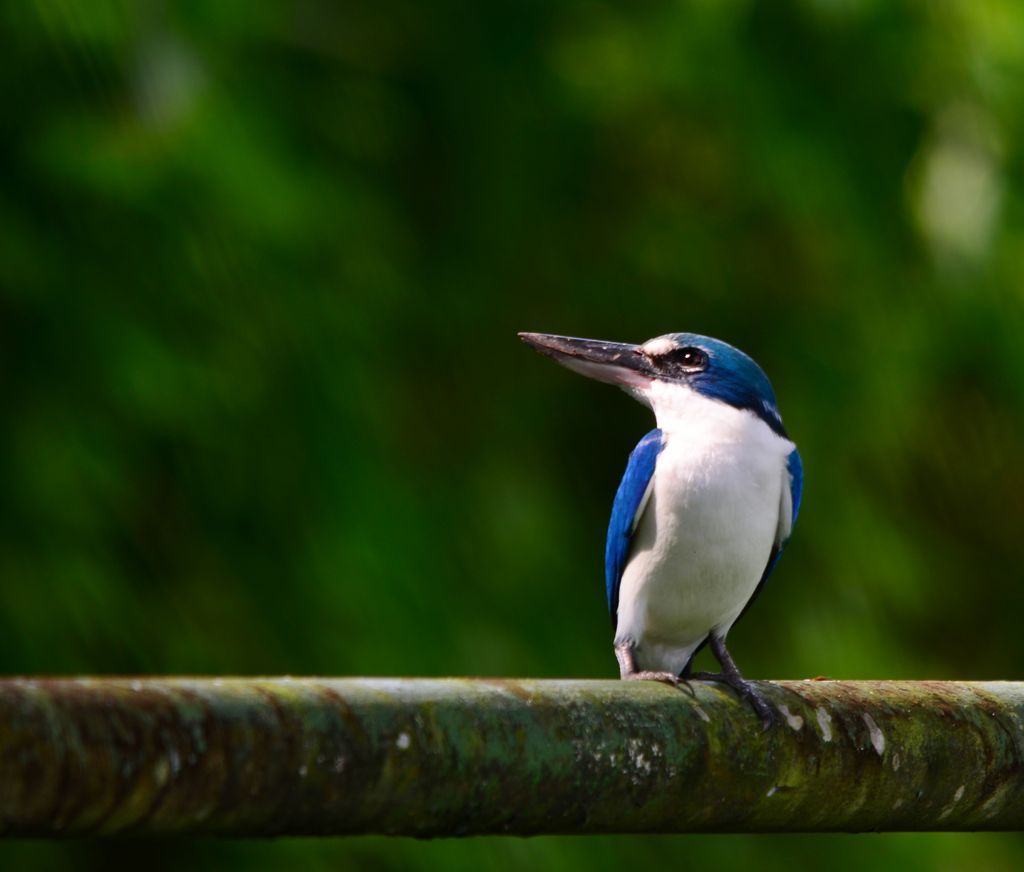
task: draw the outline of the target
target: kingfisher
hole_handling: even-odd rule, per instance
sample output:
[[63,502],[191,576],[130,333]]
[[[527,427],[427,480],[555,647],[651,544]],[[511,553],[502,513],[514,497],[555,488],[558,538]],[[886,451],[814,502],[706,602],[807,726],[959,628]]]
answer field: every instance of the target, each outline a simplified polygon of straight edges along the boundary
[[[684,688],[690,679],[722,682],[748,701],[767,729],[774,719],[768,702],[740,672],[726,646],[727,633],[760,592],[790,538],[800,507],[804,471],[799,452],[784,428],[772,386],[760,366],[749,356],[723,341],[692,333],[668,333],[638,345],[539,333],[519,333],[523,342],[568,368],[598,381],[617,385],[653,411],[658,426],[643,437],[632,452],[612,505],[605,550],[606,594],[614,632],[614,648],[622,680],[657,680]],[[721,666],[721,672],[691,672],[694,656],[707,644]]]

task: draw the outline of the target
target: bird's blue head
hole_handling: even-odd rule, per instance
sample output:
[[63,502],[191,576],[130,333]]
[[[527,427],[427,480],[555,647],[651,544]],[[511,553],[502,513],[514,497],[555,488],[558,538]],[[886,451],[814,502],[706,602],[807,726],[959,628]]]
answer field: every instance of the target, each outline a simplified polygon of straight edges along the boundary
[[672,333],[657,337],[639,345],[534,333],[519,333],[520,338],[539,352],[586,376],[621,387],[649,406],[656,388],[686,387],[704,396],[753,413],[781,436],[786,437],[771,384],[764,372],[752,358],[723,341],[693,333]]

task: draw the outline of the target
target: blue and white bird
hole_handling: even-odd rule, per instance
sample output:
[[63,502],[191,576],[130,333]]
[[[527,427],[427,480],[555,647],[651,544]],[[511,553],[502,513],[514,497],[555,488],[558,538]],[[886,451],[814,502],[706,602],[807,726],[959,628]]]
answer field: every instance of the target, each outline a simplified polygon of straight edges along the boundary
[[[654,411],[658,427],[643,437],[633,451],[613,503],[605,554],[607,600],[615,632],[614,645],[622,679],[653,679],[677,686],[691,678],[724,682],[749,701],[767,727],[772,721],[771,709],[752,684],[742,677],[725,644],[728,632],[763,587],[792,532],[800,506],[803,472],[799,453],[785,431],[769,379],[750,357],[719,339],[688,333],[667,334],[636,345],[534,333],[518,334],[537,351],[586,376],[618,386]],[[721,666],[721,673],[691,673],[692,658],[707,643]]]

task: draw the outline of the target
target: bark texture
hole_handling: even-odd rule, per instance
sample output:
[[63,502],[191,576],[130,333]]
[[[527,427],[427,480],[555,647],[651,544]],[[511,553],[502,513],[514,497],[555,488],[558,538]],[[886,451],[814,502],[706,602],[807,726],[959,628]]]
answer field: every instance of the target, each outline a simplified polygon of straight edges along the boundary
[[255,836],[376,833],[427,836],[483,834],[1021,829],[1024,823],[1024,683],[780,681],[757,684],[777,711],[777,725],[765,732],[751,708],[717,685],[693,683],[693,695],[649,682],[464,679],[80,679],[0,680],[0,834],[11,836],[207,833]]

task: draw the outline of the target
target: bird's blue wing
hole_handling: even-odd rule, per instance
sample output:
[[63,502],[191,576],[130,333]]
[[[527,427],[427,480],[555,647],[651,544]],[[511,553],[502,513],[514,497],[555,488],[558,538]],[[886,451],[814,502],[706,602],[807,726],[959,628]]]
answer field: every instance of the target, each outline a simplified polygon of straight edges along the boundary
[[614,499],[607,536],[605,558],[607,600],[613,627],[616,625],[620,583],[628,556],[632,538],[648,499],[658,456],[663,446],[661,429],[654,429],[643,437],[630,455],[626,470]]
[[802,496],[803,478],[803,466],[798,450],[794,447],[787,460],[787,468],[790,478],[790,489],[792,509],[791,530],[795,524],[799,511]]
[[803,465],[798,451],[795,447],[792,452],[788,455],[786,467],[789,479],[790,509],[790,516],[788,525],[780,522],[779,528],[780,534],[773,546],[768,559],[767,564],[757,587],[744,607],[737,620],[747,611],[762,589],[767,579],[774,569],[796,522],[801,503],[803,482]]

